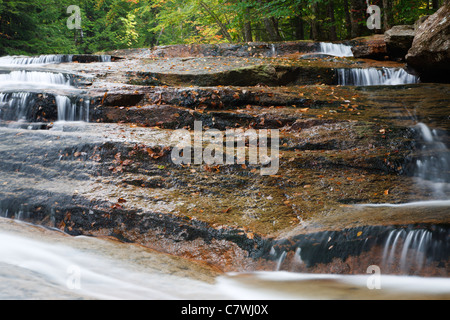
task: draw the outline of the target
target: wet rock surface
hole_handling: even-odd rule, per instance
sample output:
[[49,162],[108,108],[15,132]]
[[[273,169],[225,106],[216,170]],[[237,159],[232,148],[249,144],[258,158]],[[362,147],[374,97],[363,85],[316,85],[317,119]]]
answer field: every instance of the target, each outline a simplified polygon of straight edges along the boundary
[[[449,85],[424,83],[411,85],[362,87],[336,85],[336,68],[405,67],[403,63],[307,55],[312,43],[275,46],[276,58],[267,54],[275,49],[270,45],[211,47],[170,47],[114,52],[116,62],[66,63],[42,67],[47,70],[72,72],[87,78],[76,83],[79,92],[75,97],[89,103],[89,123],[57,123],[57,106],[53,99],[60,92],[44,95],[31,104],[32,115],[20,123],[3,118],[0,139],[1,172],[0,189],[0,211],[3,216],[30,221],[74,235],[105,236],[139,244],[163,252],[208,263],[224,271],[273,270],[288,257],[287,263],[293,263],[300,242],[322,249],[307,264],[294,266],[297,271],[352,273],[364,272],[368,261],[376,264],[375,258],[388,238],[386,229],[439,226],[438,239],[448,237],[448,207],[419,210],[373,208],[361,211],[359,205],[384,203],[397,204],[431,199],[433,187],[417,183],[414,173],[416,161],[424,152],[414,126],[423,121],[437,130],[448,146],[446,134],[450,131],[448,113]],[[179,140],[173,135],[176,129],[186,129],[192,134],[196,121],[201,121],[204,129],[217,129],[224,134],[231,129],[251,130],[278,129],[280,133],[280,163],[278,172],[267,176],[261,175],[262,166],[250,162],[216,165],[176,165],[170,157]],[[444,253],[433,256],[433,267],[411,271],[427,275],[446,275],[449,248],[443,247]],[[357,241],[356,250],[351,250],[353,235]],[[203,141],[202,150],[210,145],[207,138]],[[362,250],[360,244],[369,242]],[[328,245],[330,235],[334,242]]]
[[391,58],[395,59],[399,59],[404,61],[406,56],[412,45],[416,33],[415,29],[413,25],[399,25],[392,28],[385,33],[385,40],[388,54]]
[[450,67],[450,23],[449,19],[450,11],[450,4],[446,3],[434,14],[429,17],[421,24],[417,28],[413,44],[406,57],[407,63],[412,67],[417,70],[426,81],[434,81],[449,82],[448,72]]
[[353,53],[356,58],[362,58],[380,60],[385,60],[388,55],[388,52],[385,39],[383,35],[373,35],[375,36],[359,38],[352,41],[356,42],[352,49]]

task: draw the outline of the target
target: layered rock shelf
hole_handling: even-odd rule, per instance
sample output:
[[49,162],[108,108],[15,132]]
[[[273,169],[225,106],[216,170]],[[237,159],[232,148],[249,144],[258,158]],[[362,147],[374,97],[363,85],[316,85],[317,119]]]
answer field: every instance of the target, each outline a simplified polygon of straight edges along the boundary
[[[434,185],[417,183],[417,164],[425,154],[437,152],[423,147],[431,143],[416,126],[425,121],[443,145],[449,145],[448,101],[450,85],[420,82],[391,85],[338,85],[338,69],[352,69],[405,70],[406,63],[332,56],[321,53],[319,44],[311,42],[207,46],[176,46],[108,52],[113,59],[100,62],[84,57],[85,63],[66,62],[39,66],[40,71],[75,74],[70,88],[45,90],[29,89],[26,117],[17,122],[11,106],[21,102],[5,92],[0,103],[2,122],[0,138],[1,171],[0,186],[0,212],[3,216],[30,221],[71,234],[115,238],[125,242],[132,242],[163,252],[208,263],[223,271],[274,270],[344,273],[363,273],[369,264],[377,264],[380,253],[391,244],[389,235],[397,230],[421,230],[415,237],[427,236],[429,232],[441,249],[420,265],[407,270],[409,274],[448,276],[448,205],[442,203],[413,210],[400,204],[433,199]],[[232,129],[251,130],[278,129],[280,134],[279,171],[267,176],[259,174],[262,166],[250,163],[207,165],[179,165],[172,161],[171,155],[178,142],[173,136],[176,129],[185,129],[191,132],[199,120],[206,129],[218,129],[223,134]],[[66,97],[74,109],[84,108],[82,122],[62,122],[60,96]],[[388,272],[405,273],[405,262],[400,251],[391,250],[396,263]],[[399,205],[390,208],[364,206],[377,204]],[[202,145],[203,150],[209,145],[207,138]],[[443,188],[442,192],[447,197],[450,190]]]

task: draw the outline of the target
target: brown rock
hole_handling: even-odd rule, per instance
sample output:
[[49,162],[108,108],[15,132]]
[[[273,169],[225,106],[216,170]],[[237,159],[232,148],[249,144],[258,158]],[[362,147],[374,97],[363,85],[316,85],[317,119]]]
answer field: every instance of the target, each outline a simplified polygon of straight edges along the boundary
[[391,58],[404,60],[408,52],[412,45],[415,35],[414,25],[399,25],[392,28],[385,33],[385,40],[388,54]]
[[376,35],[368,37],[357,38],[352,41],[356,42],[356,43],[352,50],[355,58],[365,58],[379,60],[385,60],[387,53],[387,49],[384,37],[384,35]]
[[450,71],[450,3],[447,2],[444,6],[431,16],[418,28],[416,36],[414,39],[413,44],[406,57],[407,64],[417,71],[421,77],[422,81],[431,82],[450,82],[450,78],[448,75]]

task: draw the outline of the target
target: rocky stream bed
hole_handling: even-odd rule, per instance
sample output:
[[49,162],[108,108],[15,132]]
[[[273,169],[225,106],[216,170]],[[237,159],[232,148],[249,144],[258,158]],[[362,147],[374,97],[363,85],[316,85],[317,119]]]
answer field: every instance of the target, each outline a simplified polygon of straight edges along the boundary
[[[449,84],[425,82],[407,72],[406,63],[341,57],[323,53],[315,42],[302,42],[276,45],[262,44],[228,46],[180,46],[118,51],[96,56],[57,57],[53,64],[4,64],[0,68],[0,81],[4,81],[0,97],[1,126],[0,131],[0,215],[62,230],[67,234],[113,238],[186,259],[203,262],[222,272],[266,270],[351,274],[365,273],[369,265],[379,265],[385,273],[449,277],[449,237],[450,153]],[[271,175],[261,175],[261,165],[252,164],[247,157],[245,163],[182,165],[174,163],[170,155],[179,141],[173,137],[177,129],[185,129],[192,133],[196,122],[202,122],[203,130],[216,129],[223,134],[233,129],[237,139],[246,139],[245,132],[279,129],[279,169]],[[62,80],[41,80],[50,74],[62,76]],[[207,148],[209,141],[205,139],[201,148]],[[362,74],[369,82],[364,82],[357,74]]]

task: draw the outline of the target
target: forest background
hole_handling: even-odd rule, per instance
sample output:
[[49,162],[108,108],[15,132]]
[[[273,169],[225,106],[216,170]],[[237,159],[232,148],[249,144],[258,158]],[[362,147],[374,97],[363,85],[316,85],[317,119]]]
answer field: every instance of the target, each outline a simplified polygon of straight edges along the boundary
[[[421,16],[434,13],[446,0],[369,0],[242,0],[238,1],[210,0],[36,0],[0,0],[0,55],[83,53],[91,53],[130,48],[147,48],[160,45],[204,43],[213,44],[217,43],[268,42],[305,40],[328,41],[339,41],[383,32],[394,25],[412,24]],[[369,30],[366,25],[368,17],[367,3],[381,7],[382,30]],[[71,29],[66,25],[71,13],[66,10],[71,5],[79,6],[81,15],[81,29]]]

